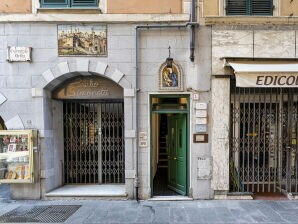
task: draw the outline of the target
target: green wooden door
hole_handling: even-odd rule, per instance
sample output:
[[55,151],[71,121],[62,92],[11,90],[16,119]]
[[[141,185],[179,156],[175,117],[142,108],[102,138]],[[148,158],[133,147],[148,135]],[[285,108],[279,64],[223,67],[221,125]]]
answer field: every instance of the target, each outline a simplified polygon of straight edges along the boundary
[[186,162],[187,158],[186,157],[187,142],[186,141],[187,137],[186,126],[186,114],[178,114],[170,117],[169,116],[168,147],[169,159],[168,180],[169,188],[173,190],[182,195],[186,195],[187,183]]

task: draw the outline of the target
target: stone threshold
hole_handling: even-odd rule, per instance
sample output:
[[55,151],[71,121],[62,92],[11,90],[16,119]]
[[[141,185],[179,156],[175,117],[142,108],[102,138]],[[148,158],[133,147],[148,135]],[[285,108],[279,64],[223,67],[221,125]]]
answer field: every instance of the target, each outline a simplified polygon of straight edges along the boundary
[[253,200],[253,193],[247,192],[232,192],[234,193],[220,194],[215,194],[214,197],[215,200]]
[[186,196],[155,196],[147,200],[150,201],[190,201],[194,199]]
[[101,198],[105,199],[112,198],[122,199],[126,199],[127,196],[125,188],[125,185],[114,184],[104,184],[100,185],[94,184],[73,184],[69,185],[65,185],[56,189],[53,190],[45,194],[45,198],[48,199],[64,199],[62,198],[74,199],[78,198],[82,199]]

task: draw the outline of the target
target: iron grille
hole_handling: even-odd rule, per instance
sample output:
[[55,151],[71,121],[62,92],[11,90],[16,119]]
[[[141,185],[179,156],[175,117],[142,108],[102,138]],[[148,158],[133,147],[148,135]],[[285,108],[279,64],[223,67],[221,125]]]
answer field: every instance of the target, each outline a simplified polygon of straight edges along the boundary
[[93,102],[74,102],[64,101],[64,159],[65,163],[64,168],[64,178],[66,183],[124,183],[124,123],[123,100],[118,101],[112,100],[113,101]]
[[298,147],[297,143],[298,135],[298,89],[276,88],[240,88],[236,87],[235,82],[231,81],[231,101],[230,154],[230,191],[237,192],[275,192],[284,190],[288,192],[297,192]]

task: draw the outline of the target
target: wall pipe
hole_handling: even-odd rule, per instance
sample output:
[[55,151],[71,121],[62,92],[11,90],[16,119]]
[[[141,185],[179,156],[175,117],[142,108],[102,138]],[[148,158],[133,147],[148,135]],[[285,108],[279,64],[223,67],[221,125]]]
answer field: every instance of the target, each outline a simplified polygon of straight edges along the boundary
[[190,34],[190,59],[193,63],[194,62],[194,58],[195,42],[195,32],[196,24],[195,24],[197,20],[196,19],[196,0],[192,0],[191,3],[191,14],[190,21],[191,25]]
[[199,25],[196,20],[196,0],[191,0],[191,11],[190,22],[187,23],[183,25],[184,24],[178,25],[180,24],[174,25],[142,25],[136,26],[135,39],[135,102],[134,107],[135,121],[135,125],[136,135],[134,147],[134,161],[135,171],[136,171],[134,183],[135,189],[135,197],[137,201],[139,200],[138,191],[139,187],[138,166],[138,146],[139,142],[138,129],[138,118],[139,120],[138,111],[138,94],[139,90],[138,81],[138,74],[139,70],[138,63],[138,44],[139,30],[144,29],[150,29],[173,28],[186,28],[189,26],[191,27],[190,32],[190,59],[193,63],[194,59],[195,39],[195,28]]

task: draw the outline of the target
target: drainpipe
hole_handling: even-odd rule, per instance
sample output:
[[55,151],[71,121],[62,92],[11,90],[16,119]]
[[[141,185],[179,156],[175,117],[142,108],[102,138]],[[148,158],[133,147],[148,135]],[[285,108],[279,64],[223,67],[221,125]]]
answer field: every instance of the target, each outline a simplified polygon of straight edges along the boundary
[[196,20],[196,0],[192,0],[191,3],[191,8],[190,27],[190,59],[193,63],[194,62],[194,58],[195,42],[195,36]]
[[199,25],[196,20],[196,0],[192,0],[191,5],[191,15],[190,22],[180,25],[144,25],[136,26],[135,39],[135,102],[134,107],[135,121],[135,125],[136,135],[134,147],[134,163],[135,171],[136,171],[134,184],[135,190],[135,198],[138,202],[139,198],[138,193],[139,186],[138,169],[138,146],[139,142],[138,129],[138,121],[139,117],[138,112],[138,94],[139,90],[138,81],[138,73],[139,69],[138,64],[138,43],[139,31],[142,29],[161,29],[174,28],[178,29],[182,28],[186,28],[189,26],[191,27],[190,32],[190,59],[193,63],[194,59],[195,39],[195,28]]
[[135,197],[137,201],[139,200],[138,193],[139,184],[138,175],[138,146],[139,142],[138,127],[138,103],[138,93],[139,89],[138,84],[138,29],[136,26],[135,41],[135,65],[135,103],[134,107],[135,121],[135,127],[136,135],[134,147],[134,158],[135,176],[134,184],[135,188]]

